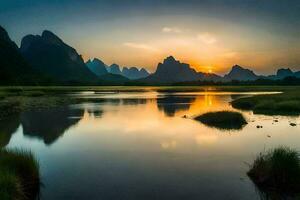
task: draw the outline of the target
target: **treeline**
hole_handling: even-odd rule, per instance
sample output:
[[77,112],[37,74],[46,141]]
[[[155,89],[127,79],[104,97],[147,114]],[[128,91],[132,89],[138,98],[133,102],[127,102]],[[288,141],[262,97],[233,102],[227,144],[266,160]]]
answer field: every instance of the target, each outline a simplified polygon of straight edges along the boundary
[[266,79],[259,79],[252,81],[243,81],[233,80],[228,82],[224,82],[204,81],[199,81],[185,82],[175,83],[170,85],[177,86],[197,86],[214,85],[218,86],[218,85],[222,86],[226,86],[226,85],[230,86],[234,86],[236,85],[241,86],[246,85],[244,86],[263,85],[277,85],[284,86],[286,85],[291,86],[300,85],[300,78],[294,77],[286,77],[286,78],[278,80]]

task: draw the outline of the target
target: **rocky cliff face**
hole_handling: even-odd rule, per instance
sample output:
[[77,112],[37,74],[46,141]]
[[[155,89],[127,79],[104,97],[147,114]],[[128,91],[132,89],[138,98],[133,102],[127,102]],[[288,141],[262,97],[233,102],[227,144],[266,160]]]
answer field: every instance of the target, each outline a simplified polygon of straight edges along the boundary
[[143,81],[148,82],[167,83],[184,82],[192,81],[209,80],[216,80],[220,78],[220,77],[214,74],[212,74],[197,72],[192,68],[191,68],[189,64],[183,63],[182,63],[174,58],[173,56],[169,56],[161,63],[158,64],[157,69],[154,74],[152,74],[148,77],[144,79],[143,80]]
[[135,67],[124,67],[122,70],[122,75],[132,80],[134,80],[147,77],[148,75],[149,77],[149,73],[143,68],[139,69]]
[[224,76],[224,79],[227,81],[235,80],[244,81],[251,81],[255,80],[259,78],[254,72],[248,69],[242,67],[238,65],[234,65],[229,73]]
[[86,66],[82,58],[75,49],[66,44],[56,35],[49,31],[45,31],[40,35],[29,35],[25,36],[22,40],[20,49],[22,54],[29,63],[36,69],[42,72],[47,74],[53,78],[63,82],[90,82],[97,81],[97,76],[90,71]]
[[87,67],[95,74],[98,76],[101,76],[107,74],[108,72],[106,68],[107,66],[100,60],[96,58],[92,59],[94,60],[88,60],[86,63]]
[[25,60],[19,51],[17,46],[10,38],[8,34],[4,28],[0,26],[0,85],[22,85],[26,84],[35,85],[41,83],[45,78],[44,76],[32,68]]

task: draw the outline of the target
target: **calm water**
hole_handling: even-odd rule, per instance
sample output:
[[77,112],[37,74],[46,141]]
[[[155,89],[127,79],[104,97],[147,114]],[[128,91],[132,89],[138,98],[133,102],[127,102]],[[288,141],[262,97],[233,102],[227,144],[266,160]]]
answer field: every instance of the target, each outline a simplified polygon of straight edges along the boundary
[[[8,148],[20,147],[33,150],[40,163],[43,183],[42,194],[42,200],[76,200],[82,199],[97,200],[158,199],[227,199],[232,200],[249,199],[261,199],[255,187],[246,175],[248,165],[260,151],[281,145],[287,145],[300,150],[300,126],[292,127],[289,122],[300,123],[300,117],[288,117],[255,115],[251,112],[243,112],[249,123],[240,131],[224,131],[208,127],[190,118],[207,111],[228,110],[234,110],[229,103],[235,98],[239,98],[246,95],[256,95],[249,93],[208,92],[188,93],[161,93],[150,91],[151,92],[107,93],[84,92],[71,95],[80,98],[96,98],[98,103],[85,103],[44,111],[35,111],[25,112],[1,123],[0,128],[11,134],[7,136],[6,144]],[[262,125],[263,129],[257,129],[256,125]],[[273,122],[276,118],[280,122]],[[182,117],[188,115],[187,119]]]

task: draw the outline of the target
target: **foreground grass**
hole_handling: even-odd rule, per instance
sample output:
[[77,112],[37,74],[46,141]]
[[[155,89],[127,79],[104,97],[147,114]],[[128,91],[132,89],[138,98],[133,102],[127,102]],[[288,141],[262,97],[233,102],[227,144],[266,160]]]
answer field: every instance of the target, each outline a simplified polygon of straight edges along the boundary
[[247,174],[262,192],[269,194],[283,194],[287,195],[289,194],[300,195],[300,161],[298,152],[292,149],[285,147],[280,147],[264,153],[259,154],[250,167],[250,169]]
[[245,124],[246,126],[247,122],[241,113],[229,111],[219,111],[217,112],[209,112],[196,117],[195,120],[197,120],[201,122],[206,125],[217,128],[222,129],[241,129]]
[[287,91],[285,92],[280,94],[264,95],[260,95],[249,97],[237,99],[231,102],[231,103],[234,108],[246,110],[253,110],[253,112],[257,114],[282,115],[299,115],[300,113],[300,92],[296,91]]
[[35,199],[39,192],[40,184],[39,164],[38,163],[31,152],[19,150],[8,150],[2,149],[0,152],[0,200],[28,200]]

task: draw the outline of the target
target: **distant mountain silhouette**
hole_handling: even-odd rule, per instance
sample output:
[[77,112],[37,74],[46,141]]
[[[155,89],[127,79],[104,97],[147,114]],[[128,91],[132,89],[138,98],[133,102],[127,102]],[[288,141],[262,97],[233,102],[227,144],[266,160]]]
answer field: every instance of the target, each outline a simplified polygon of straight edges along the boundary
[[147,72],[144,68],[139,69],[135,67],[123,67],[122,71],[122,75],[132,80],[134,80],[144,78],[148,76],[149,76],[148,70]]
[[277,70],[277,75],[276,73],[277,77],[283,78],[291,76],[294,76],[294,74],[290,68],[285,68],[287,69],[282,68]]
[[22,40],[20,49],[22,54],[31,65],[31,66],[40,71],[60,81],[65,82],[94,82],[98,80],[96,75],[91,72],[86,66],[82,58],[75,49],[71,47],[66,44],[56,35],[49,31],[45,30],[41,35],[29,35],[25,36]]
[[39,84],[45,80],[45,76],[33,69],[25,60],[19,51],[19,49],[15,43],[11,40],[8,34],[4,28],[0,26],[0,84],[18,85],[29,84],[34,85]]
[[224,81],[238,80],[239,81],[251,81],[255,80],[259,78],[254,72],[248,69],[246,69],[238,65],[234,65],[229,73],[224,76]]
[[144,79],[139,80],[145,82],[161,83],[165,83],[184,82],[189,81],[208,80],[215,80],[215,81],[220,79],[222,78],[214,74],[204,73],[200,72],[196,72],[193,68],[191,68],[189,64],[179,62],[172,56],[170,56],[165,59],[164,59],[163,63],[159,63],[157,67],[156,72]]
[[[100,77],[101,76],[106,77],[105,80],[107,80],[107,77],[112,77],[110,78],[119,77],[117,76],[110,76],[112,75],[102,76],[107,74],[109,74],[108,73],[116,75],[121,75],[127,78],[127,82],[130,78],[130,80],[134,80],[147,77],[149,75],[148,71],[143,68],[138,69],[137,67],[123,67],[122,70],[120,66],[116,64],[112,64],[111,66],[106,65],[104,62],[97,58],[92,59],[94,60],[88,60],[86,63],[87,67],[94,73],[98,76]],[[115,81],[117,80],[112,80]]]
[[92,59],[94,60],[88,60],[86,63],[87,67],[95,74],[98,76],[101,76],[107,74],[108,72],[106,68],[107,66],[100,60],[96,58]]
[[289,68],[281,68],[277,70],[276,75],[271,75],[266,77],[269,79],[279,80],[289,77],[295,77],[300,78],[300,71],[296,72],[294,72]]
[[295,79],[300,77],[300,71],[294,72],[288,68],[280,68],[275,75],[263,76],[257,75],[252,71],[237,65],[233,66],[230,72],[223,77],[210,73],[197,72],[188,64],[182,63],[171,56],[167,57],[163,62],[158,64],[156,71],[151,75],[143,68],[139,69],[136,67],[125,67],[121,70],[120,66],[116,64],[108,66],[100,60],[96,58],[85,63],[82,58],[75,49],[65,43],[57,36],[49,31],[43,31],[42,35],[27,35],[22,39],[20,48],[10,39],[7,32],[0,25],[0,85],[48,85],[53,83],[58,85],[63,84],[68,84],[73,85],[84,84],[107,85],[111,84],[115,85],[134,84],[171,84],[175,83],[184,84],[191,84],[201,82],[204,84],[207,82],[217,82],[222,85],[222,82],[239,81],[260,81],[264,79],[268,79],[272,81],[282,80],[290,77]]
[[120,69],[120,66],[116,64],[112,64],[112,65],[108,67],[108,72],[112,74],[114,74],[121,75],[122,73]]

